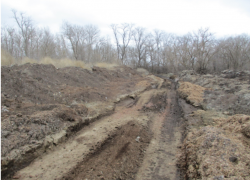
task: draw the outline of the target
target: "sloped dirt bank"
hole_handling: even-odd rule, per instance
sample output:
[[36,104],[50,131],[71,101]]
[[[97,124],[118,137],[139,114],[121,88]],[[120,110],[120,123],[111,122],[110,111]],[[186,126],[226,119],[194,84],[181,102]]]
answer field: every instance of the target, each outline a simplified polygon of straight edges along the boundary
[[[108,179],[112,177],[129,179],[134,177],[142,161],[147,146],[151,136],[149,129],[149,125],[152,120],[144,113],[143,108],[149,102],[147,101],[154,99],[151,97],[162,97],[166,91],[162,89],[153,89],[144,92],[138,95],[138,101],[135,100],[125,99],[116,106],[114,113],[109,116],[102,118],[79,131],[66,142],[59,145],[54,151],[49,152],[38,158],[25,168],[17,172],[14,177],[18,177],[20,179],[28,179],[32,178],[37,179],[60,179],[64,178],[73,179],[84,176],[93,178],[94,179],[100,179],[99,168],[104,173],[103,178]],[[92,174],[91,171],[97,167],[94,165],[97,165],[98,172]],[[85,170],[88,165],[93,163],[92,170],[87,167],[87,173]],[[119,167],[115,172],[110,170],[111,167],[115,167]],[[132,106],[128,105],[135,101]],[[123,150],[126,155],[122,155]],[[105,155],[110,154],[110,158]],[[108,160],[108,165],[104,163]],[[103,164],[99,162],[103,160]],[[82,166],[86,168],[81,169]],[[133,166],[132,169],[131,162]]]
[[62,179],[97,179],[134,179],[139,167],[140,167],[146,149],[149,143],[151,138],[150,133],[148,128],[141,126],[135,122],[131,121],[125,125],[119,128],[116,133],[112,134],[107,140],[105,140],[95,152],[91,153],[71,171],[67,174]]
[[[188,92],[192,94],[196,92],[197,86],[204,86],[197,89],[203,89],[202,100],[199,107],[192,106],[192,97],[190,100],[191,105],[185,103],[186,98],[180,102],[185,115],[186,125],[186,137],[181,148],[182,152],[178,161],[179,166],[186,171],[186,179],[203,179],[207,180],[218,179],[241,179],[247,180],[250,176],[250,158],[248,129],[249,129],[250,118],[248,114],[250,109],[246,100],[250,91],[248,88],[248,82],[245,78],[238,77],[230,79],[221,75],[219,76],[209,75],[199,76],[189,71],[185,71],[180,82],[181,83],[186,83],[181,80],[187,80],[196,84],[190,84],[191,89]],[[238,90],[234,92],[236,85]],[[183,91],[180,87],[179,91]],[[202,106],[203,110],[200,109]],[[183,92],[185,95],[185,90]]]
[[[90,71],[72,67],[68,68],[58,69],[50,65],[31,65],[27,64],[21,66],[3,67],[2,75],[3,79],[2,96],[2,179],[115,179],[136,179],[141,180],[170,179],[183,180],[185,173],[177,166],[181,151],[180,147],[185,133],[185,121],[178,94],[176,90],[176,82],[167,79],[163,79],[150,74],[141,74],[131,68],[123,67],[116,67],[111,70],[95,67]],[[20,86],[16,85],[17,80]]]
[[245,114],[250,115],[250,107],[249,109],[250,103],[250,71],[241,72],[236,76],[232,76],[229,74],[224,74],[228,71],[223,72],[219,75],[213,75],[209,74],[205,75],[199,75],[191,71],[183,71],[180,75],[180,80],[189,82],[193,84],[201,86],[202,88],[206,88],[203,94],[203,99],[202,108],[206,110],[213,110],[227,113],[228,115],[239,114]]
[[[176,155],[181,144],[183,129],[183,123],[182,114],[174,84],[169,81],[149,75],[147,80],[141,81],[137,83],[139,87],[145,87],[144,91],[135,91],[139,93],[132,95],[122,95],[117,98],[114,108],[113,113],[99,119],[85,126],[73,135],[67,138],[67,140],[60,143],[52,149],[49,149],[24,168],[18,171],[13,176],[5,179],[89,179],[183,179],[180,170],[176,165],[178,159]],[[149,88],[146,82],[153,82]]]
[[1,165],[2,169],[1,174],[3,178],[7,175],[11,175],[16,171],[26,166],[36,158],[47,152],[53,151],[58,145],[67,141],[69,137],[73,135],[84,127],[94,122],[102,117],[114,113],[116,103],[127,97],[135,97],[147,89],[159,86],[162,82],[158,79],[154,79],[150,76],[144,77],[131,68],[123,67],[117,67],[112,70],[94,67],[92,71],[74,67],[58,69],[51,65],[25,64],[26,65],[7,67],[2,66],[1,74],[2,78],[1,85],[2,85],[1,98],[2,102],[1,107],[1,132],[2,136],[1,141]]
[[[250,117],[245,115],[237,115],[227,118],[222,118],[222,122],[220,122],[220,125],[211,126],[211,125],[206,126],[202,126],[197,129],[190,129],[184,141],[183,148],[182,146],[183,153],[180,159],[180,164],[182,168],[186,169],[186,174],[187,178],[192,179],[249,179],[250,175],[250,165],[249,138],[245,132],[248,132],[249,121]],[[234,124],[239,122],[239,125]]]

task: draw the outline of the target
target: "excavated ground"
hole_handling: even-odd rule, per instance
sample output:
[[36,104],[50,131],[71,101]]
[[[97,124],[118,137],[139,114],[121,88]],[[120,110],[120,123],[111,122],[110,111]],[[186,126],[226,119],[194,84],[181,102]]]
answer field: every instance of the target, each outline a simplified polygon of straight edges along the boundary
[[176,155],[180,150],[183,128],[182,114],[173,82],[148,74],[142,74],[132,69],[125,67],[117,67],[111,70],[95,67],[90,71],[77,68],[69,68],[57,69],[50,65],[34,65],[26,64],[21,66],[2,67],[2,155],[2,179],[139,179],[183,179],[182,174],[176,165],[178,159]]
[[221,180],[225,179],[232,180],[248,180],[250,176],[250,116],[250,100],[250,72],[241,72],[225,71],[220,75],[198,75],[191,71],[183,71],[180,77],[178,92],[183,99],[180,104],[184,113],[186,133],[181,149],[182,153],[179,157],[178,166],[186,172],[185,179]]
[[226,74],[220,76],[210,75],[197,75],[192,71],[182,71],[179,82],[172,76],[172,80],[164,78],[169,76],[156,77],[142,69],[136,71],[125,66],[115,67],[109,69],[94,67],[90,70],[72,67],[58,69],[51,65],[26,64],[21,66],[2,67],[1,75],[2,79],[1,100],[1,175],[2,179],[55,179],[59,180],[74,179],[106,179],[167,180],[198,179],[249,179],[250,173],[250,155],[249,151],[250,139],[250,119],[249,112],[250,89],[248,76],[250,72],[240,73],[235,78]]

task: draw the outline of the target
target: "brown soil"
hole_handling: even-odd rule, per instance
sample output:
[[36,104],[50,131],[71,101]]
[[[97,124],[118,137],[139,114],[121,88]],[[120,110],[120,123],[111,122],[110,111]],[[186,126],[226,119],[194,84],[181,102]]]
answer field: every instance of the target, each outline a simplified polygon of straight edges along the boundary
[[[203,101],[199,107],[195,107],[190,104],[186,104],[185,101],[181,101],[181,105],[184,112],[186,132],[186,136],[182,146],[182,152],[179,157],[178,163],[180,168],[186,173],[186,179],[249,179],[250,173],[250,168],[249,164],[250,160],[249,145],[249,123],[250,117],[243,114],[249,114],[249,106],[247,100],[250,89],[247,89],[248,83],[244,78],[228,79],[220,76],[208,75],[199,76],[191,72],[185,71],[182,76],[183,80],[187,80],[196,83],[197,85],[191,83],[189,92],[195,92],[199,84],[205,89],[203,95],[202,94]],[[245,113],[233,115],[237,112]],[[203,110],[197,109],[202,107]],[[183,98],[188,101],[184,96]]]
[[[165,108],[162,110],[161,106],[158,105],[158,111],[160,111],[162,115],[160,116],[155,116],[151,110],[148,114],[150,118],[155,120],[152,123],[151,129],[154,131],[153,138],[147,150],[146,156],[143,161],[143,163],[137,175],[136,179],[141,180],[141,179],[150,180],[173,180],[177,180],[184,179],[183,173],[176,165],[178,160],[177,156],[180,152],[179,148],[182,141],[184,129],[183,124],[183,114],[179,104],[178,96],[175,90],[175,85],[176,84],[172,83],[171,88],[167,91],[166,95]],[[156,100],[151,100],[147,105],[151,103]],[[162,95],[157,98],[161,99]]]
[[2,164],[2,179],[181,179],[181,173],[176,166],[176,153],[181,143],[182,133],[182,114],[179,106],[174,84],[167,80],[148,74],[141,75],[140,72],[127,67],[115,67],[111,70],[94,67],[91,71],[73,67],[58,69],[51,65],[24,64],[20,66],[2,67]]
[[[80,163],[71,171],[61,179],[125,179],[134,179],[140,165],[144,156],[144,152],[148,145],[150,141],[150,135],[147,128],[139,125],[135,122],[131,121],[126,124],[125,126],[119,127],[119,131],[112,135],[105,141],[101,144],[97,151],[91,153]],[[136,139],[137,137],[140,137],[137,142]]]
[[2,175],[4,176],[26,166],[43,153],[64,141],[71,135],[90,123],[95,121],[98,117],[107,115],[113,112],[115,105],[114,103],[128,96],[135,96],[157,82],[151,79],[146,79],[130,68],[124,67],[117,67],[111,70],[95,67],[91,71],[75,67],[71,67],[58,69],[51,65],[26,64],[21,66],[16,65],[11,67],[2,66],[1,77],[1,96],[2,106],[1,121],[2,137],[1,141],[2,169]]
[[[249,115],[249,106],[250,90],[244,78],[236,80],[210,75],[198,76],[194,73],[185,72],[178,84],[178,77],[161,75],[157,77],[142,69],[135,70],[124,66],[116,67],[109,69],[94,67],[90,70],[73,67],[63,68],[56,68],[52,65],[25,64],[20,66],[2,67],[1,116],[1,143],[1,156],[2,179],[95,179],[175,180],[190,179],[248,179],[249,174],[250,117],[246,115],[235,115],[236,112],[242,112]],[[191,82],[183,82],[187,79]]]

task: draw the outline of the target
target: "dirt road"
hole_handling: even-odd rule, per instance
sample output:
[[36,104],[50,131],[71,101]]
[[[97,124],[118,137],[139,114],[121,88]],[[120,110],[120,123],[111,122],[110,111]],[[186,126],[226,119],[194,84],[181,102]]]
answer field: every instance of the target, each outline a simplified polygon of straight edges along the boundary
[[50,65],[25,65],[2,68],[2,124],[2,179],[138,179],[182,179],[181,174],[176,165],[177,157],[182,137],[182,112],[179,105],[175,87],[175,83],[149,74],[141,74],[134,70],[126,67],[118,67],[111,70],[95,67],[90,71],[73,67],[62,69],[57,69]]
[[156,114],[151,114],[151,118],[153,119],[151,128],[154,135],[152,140],[148,148],[142,165],[137,175],[137,180],[144,179],[155,179],[164,180],[171,179],[175,180],[182,179],[181,173],[176,166],[176,157],[178,150],[179,145],[181,144],[182,134],[183,129],[182,128],[182,111],[179,105],[178,98],[175,89],[174,83],[172,83],[170,90],[167,90],[167,100],[166,105],[164,111],[162,115]]
[[137,96],[137,99],[127,98],[117,104],[113,114],[99,119],[90,125],[84,128],[66,142],[60,145],[52,151],[45,154],[31,163],[30,165],[16,173],[13,178],[26,179],[139,179],[180,179],[180,173],[176,166],[176,153],[181,142],[181,116],[182,112],[178,104],[178,100],[174,86],[172,83],[171,88],[161,88],[148,90]]
[[[249,84],[242,76],[237,79],[227,79],[222,76],[206,75],[197,77],[193,72],[185,71],[181,74],[177,91],[176,83],[170,80],[154,76],[145,70],[140,71],[127,67],[119,66],[109,69],[94,67],[90,70],[72,67],[58,69],[51,65],[26,64],[21,66],[2,67],[1,75],[2,79],[1,86],[1,179],[55,179],[59,180],[74,179],[106,179],[123,180],[121,179],[152,180],[213,179],[223,178],[246,179],[249,175],[249,147],[250,117],[246,115],[234,115],[234,113],[244,112],[249,114]],[[194,81],[195,84],[186,81]]]

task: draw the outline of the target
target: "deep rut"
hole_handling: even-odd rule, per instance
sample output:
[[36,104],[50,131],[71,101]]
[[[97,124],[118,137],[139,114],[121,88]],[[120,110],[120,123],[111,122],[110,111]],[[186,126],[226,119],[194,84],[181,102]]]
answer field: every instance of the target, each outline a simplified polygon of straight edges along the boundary
[[182,126],[183,121],[182,114],[182,110],[179,104],[178,96],[176,90],[174,82],[172,82],[171,89],[167,94],[167,104],[164,111],[162,116],[151,115],[154,119],[152,127],[153,133],[154,131],[154,136],[150,144],[142,166],[139,171],[137,178],[139,180],[143,179],[148,180],[178,180],[183,179],[182,174],[175,164],[177,160],[176,156],[181,143],[183,131]]

